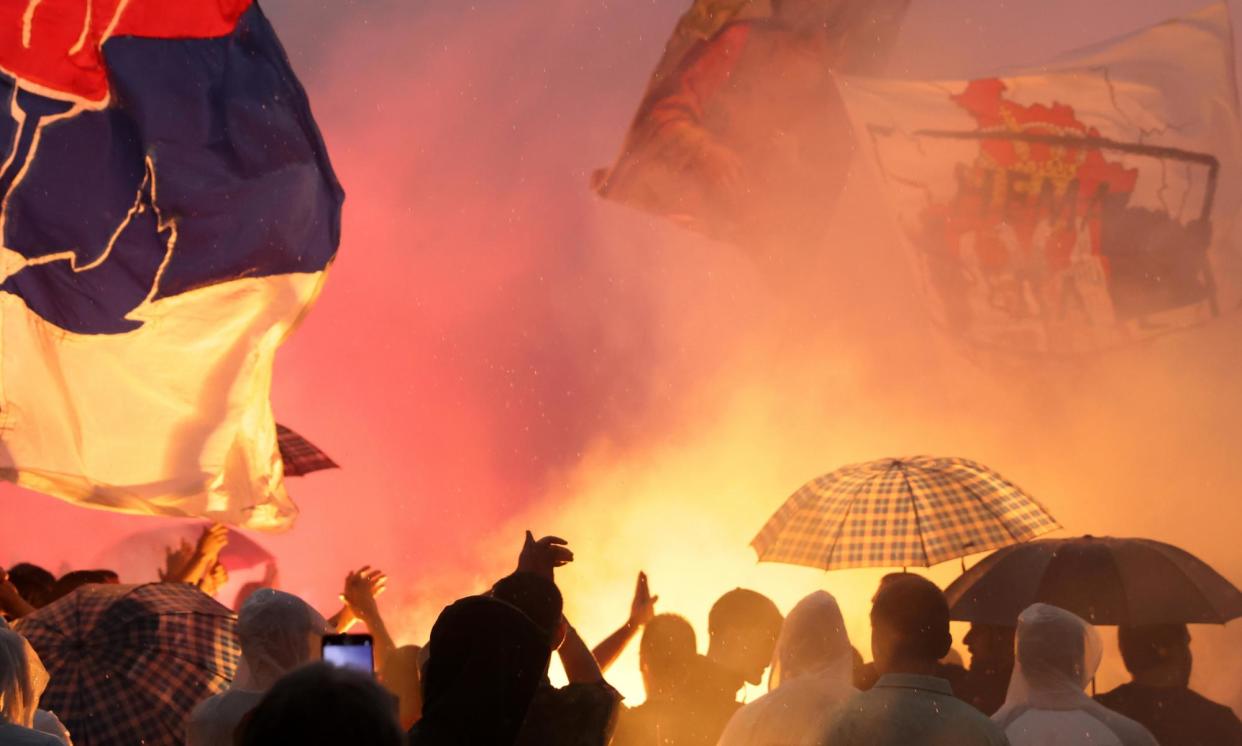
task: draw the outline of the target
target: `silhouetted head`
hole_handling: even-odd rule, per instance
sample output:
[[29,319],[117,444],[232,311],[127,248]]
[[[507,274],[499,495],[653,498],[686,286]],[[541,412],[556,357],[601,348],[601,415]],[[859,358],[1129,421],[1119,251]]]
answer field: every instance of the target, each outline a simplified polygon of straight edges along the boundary
[[8,577],[24,600],[36,608],[44,606],[50,600],[56,581],[55,575],[43,568],[29,563],[19,563],[8,569]]
[[1171,686],[1188,686],[1194,660],[1190,648],[1191,637],[1186,626],[1178,624],[1166,625],[1120,626],[1118,637],[1121,654],[1126,667],[1136,680],[1144,680]]
[[529,616],[514,605],[491,596],[466,597],[443,610],[433,627],[427,649],[428,657],[422,669],[423,716],[410,732],[412,746],[438,746],[442,744],[485,744],[503,746],[514,743],[524,721],[528,707],[545,676],[552,651],[548,643],[547,631],[536,626]]
[[759,684],[765,671],[770,664],[784,618],[775,604],[765,596],[752,590],[738,588],[723,595],[712,607],[708,621],[710,642],[708,657],[722,667],[736,674],[743,682]]
[[67,596],[82,586],[93,584],[115,584],[119,582],[119,577],[116,572],[109,570],[80,570],[67,573],[57,580],[53,587],[49,603]]
[[666,696],[683,686],[697,658],[697,642],[694,629],[686,619],[674,614],[658,614],[646,624],[639,646],[639,662],[648,699]]
[[934,671],[938,661],[948,653],[952,640],[949,629],[949,611],[947,602],[941,590],[929,580],[917,575],[904,574],[885,578],[874,598],[871,614],[872,634],[872,650],[877,669],[880,675],[899,672],[924,673]]
[[524,572],[516,572],[496,582],[490,592],[491,596],[508,604],[523,612],[539,629],[545,632],[553,649],[559,648],[566,632],[563,622],[563,597],[554,582],[534,573]]
[[1014,644],[1016,627],[1008,626],[973,623],[963,640],[971,655],[971,668],[998,671],[1012,669],[1014,661]]
[[360,746],[404,746],[405,737],[397,720],[395,699],[370,677],[360,673],[322,663],[313,663],[287,674],[274,685],[238,729],[237,743],[241,746],[268,746],[272,744],[348,744]]

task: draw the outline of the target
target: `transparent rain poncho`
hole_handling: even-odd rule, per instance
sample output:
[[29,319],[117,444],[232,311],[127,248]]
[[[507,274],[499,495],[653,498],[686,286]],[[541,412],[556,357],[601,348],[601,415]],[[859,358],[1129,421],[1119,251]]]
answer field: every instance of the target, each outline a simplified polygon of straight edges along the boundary
[[28,728],[33,728],[38,702],[49,681],[48,673],[35,652],[24,637],[6,627],[0,630],[0,721]]
[[251,690],[264,691],[286,673],[319,657],[322,637],[331,631],[326,621],[315,609],[295,595],[271,589],[259,589],[248,598],[239,612],[237,631],[242,653],[242,662],[233,686]]
[[1141,725],[1098,704],[1084,692],[1094,677],[1102,659],[1102,645],[1098,634],[1090,624],[1068,611],[1046,604],[1034,604],[1019,616],[1016,637],[1016,662],[1005,704],[992,718],[1005,732],[1012,746],[1156,746],[1156,741]]
[[777,642],[769,676],[769,693],[740,709],[730,721],[718,746],[754,746],[816,744],[834,707],[856,692],[852,685],[853,667],[853,652],[838,603],[831,594],[819,590],[800,601],[786,617]]
[[[37,709],[37,705],[50,680],[47,672],[36,652],[26,639],[14,630],[0,616],[0,723],[9,723],[29,728],[56,737],[67,746],[71,746],[71,740],[65,727],[55,715],[47,710]],[[27,723],[27,710],[31,713]],[[25,670],[21,669],[24,660]]]
[[191,746],[231,746],[235,729],[248,712],[256,706],[266,691],[287,672],[319,658],[322,637],[331,631],[323,617],[303,600],[292,594],[266,588],[255,592],[245,601],[239,613],[237,632],[243,658],[231,688],[200,703],[189,717],[187,743]]

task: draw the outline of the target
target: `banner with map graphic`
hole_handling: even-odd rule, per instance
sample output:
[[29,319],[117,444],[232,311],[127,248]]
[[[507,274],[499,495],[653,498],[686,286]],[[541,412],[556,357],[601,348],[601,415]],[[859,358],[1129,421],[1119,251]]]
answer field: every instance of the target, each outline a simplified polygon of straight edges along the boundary
[[869,154],[891,201],[898,229],[907,243],[938,324],[973,345],[1008,353],[1075,355],[1103,350],[1203,323],[1239,305],[1240,267],[1232,230],[1239,203],[1239,126],[1230,20],[1226,5],[1219,4],[1118,40],[1069,54],[1046,65],[969,81],[902,81],[844,78],[840,89],[864,153]]

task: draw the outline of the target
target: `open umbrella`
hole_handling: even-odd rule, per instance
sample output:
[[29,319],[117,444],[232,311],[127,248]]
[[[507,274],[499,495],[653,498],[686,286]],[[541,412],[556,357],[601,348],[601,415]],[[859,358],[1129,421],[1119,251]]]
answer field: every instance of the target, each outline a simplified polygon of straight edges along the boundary
[[172,745],[185,743],[185,719],[197,702],[224,689],[232,679],[240,658],[233,613],[188,584],[149,584],[145,585],[89,585],[21,619],[16,626],[39,655],[51,678],[40,705],[55,712],[69,729],[77,746],[112,746],[120,744]]
[[964,459],[918,456],[899,459],[886,459],[843,467],[802,486],[770,519],[752,542],[760,560],[824,568],[928,566],[978,552],[1025,541],[1060,527],[1042,505],[1000,475],[975,462]]
[[1124,625],[1223,623],[1242,616],[1242,592],[1207,564],[1178,547],[1143,538],[1086,537],[1042,540],[998,550],[967,571],[946,589],[953,620],[1012,626],[1023,609],[1038,601],[1071,611],[1093,624]]

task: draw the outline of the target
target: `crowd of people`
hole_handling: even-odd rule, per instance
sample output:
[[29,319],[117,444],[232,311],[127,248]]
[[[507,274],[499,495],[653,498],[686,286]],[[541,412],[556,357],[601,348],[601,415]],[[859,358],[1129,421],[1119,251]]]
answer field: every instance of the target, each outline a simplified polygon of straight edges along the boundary
[[[963,641],[972,655],[968,669],[952,658],[949,607],[940,588],[917,574],[886,575],[872,600],[869,664],[849,638],[841,609],[832,594],[817,590],[784,614],[762,593],[740,588],[724,593],[709,612],[706,652],[701,654],[694,627],[682,616],[658,613],[645,575],[640,572],[628,620],[592,650],[566,618],[555,570],[574,559],[564,540],[527,534],[515,570],[481,594],[464,597],[442,610],[424,646],[395,646],[375,600],[387,583],[383,573],[366,567],[347,575],[340,610],[326,618],[299,597],[276,589],[274,574],[244,587],[235,601],[241,661],[230,687],[199,702],[185,720],[185,741],[189,746],[354,744],[365,746],[830,746],[1242,746],[1242,724],[1233,712],[1189,689],[1192,660],[1188,630],[1180,625],[1120,628],[1120,653],[1133,681],[1093,698],[1088,692],[1104,651],[1092,625],[1066,610],[1039,603],[1028,608],[1009,626],[973,625]],[[37,652],[21,634],[21,619],[91,583],[118,583],[117,574],[103,570],[75,571],[59,577],[26,563],[0,572],[0,610],[7,621],[0,630],[0,746],[64,746],[72,743],[72,729],[38,704],[49,679]],[[170,550],[161,582],[192,584],[213,595],[226,578],[219,560],[228,533],[213,526],[198,541]],[[371,676],[319,661],[322,638],[363,622],[374,641],[376,673]],[[629,703],[607,682],[607,674],[635,638],[646,697],[642,703]],[[759,685],[767,675],[768,693],[746,704],[738,700],[746,684]],[[556,688],[547,677],[553,656],[558,657],[568,683]]]

